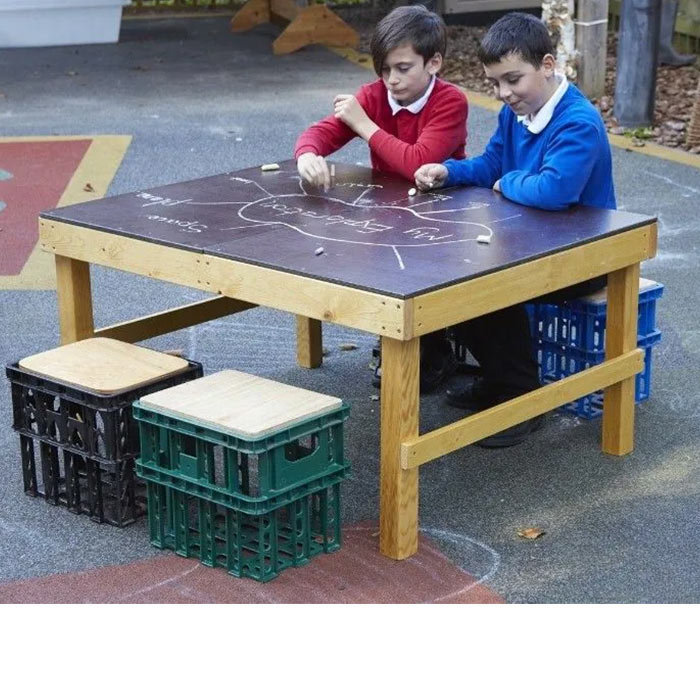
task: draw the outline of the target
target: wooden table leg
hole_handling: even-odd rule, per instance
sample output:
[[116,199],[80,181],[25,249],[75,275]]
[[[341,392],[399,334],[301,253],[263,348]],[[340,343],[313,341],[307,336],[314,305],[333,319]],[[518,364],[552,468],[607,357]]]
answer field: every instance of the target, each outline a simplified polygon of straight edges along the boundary
[[321,366],[322,362],[322,328],[321,321],[314,319],[301,316],[296,316],[297,334],[297,361],[299,366],[307,368],[316,368]]
[[60,335],[61,345],[92,337],[94,333],[94,328],[90,278],[89,263],[56,255],[57,293]]
[[404,439],[417,436],[419,427],[419,338],[403,341],[382,337],[381,419],[380,528],[380,552],[386,556],[396,559],[404,559],[416,553],[418,546],[418,469],[402,470],[400,464],[400,446]]
[[[637,348],[637,334],[639,279],[639,263],[608,274],[607,294],[606,349],[606,359],[610,359]],[[631,377],[607,388],[604,393],[602,446],[603,452],[614,455],[623,455],[633,451],[634,445],[635,382],[635,377]]]

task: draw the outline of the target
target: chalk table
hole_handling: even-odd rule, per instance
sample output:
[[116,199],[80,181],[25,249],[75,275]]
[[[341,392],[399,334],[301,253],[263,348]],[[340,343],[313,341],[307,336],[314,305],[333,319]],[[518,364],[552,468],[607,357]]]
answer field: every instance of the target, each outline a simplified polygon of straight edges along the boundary
[[[41,248],[56,255],[59,319],[62,344],[98,335],[133,342],[260,305],[297,314],[297,354],[300,365],[312,368],[321,364],[321,321],[328,321],[380,335],[382,339],[380,551],[401,560],[417,551],[418,515],[418,466],[601,388],[606,388],[602,432],[602,450],[620,456],[633,450],[634,410],[634,375],[644,368],[636,336],[639,263],[656,254],[656,220],[625,212],[579,207],[563,212],[544,212],[522,207],[485,188],[455,188],[410,196],[411,182],[358,167],[336,164],[336,182],[327,193],[300,182],[293,160],[270,173],[254,168],[79,204],[43,213],[40,218]],[[597,366],[428,433],[419,436],[419,336],[606,273],[608,277],[608,306],[605,361]],[[211,292],[215,298],[102,329],[94,330],[89,269],[90,262]]]

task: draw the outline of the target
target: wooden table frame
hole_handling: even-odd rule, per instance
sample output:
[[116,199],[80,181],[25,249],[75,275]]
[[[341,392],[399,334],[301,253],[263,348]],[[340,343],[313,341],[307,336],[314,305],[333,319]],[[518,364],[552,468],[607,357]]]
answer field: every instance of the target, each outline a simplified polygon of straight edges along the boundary
[[[395,559],[406,559],[418,550],[418,466],[596,390],[605,389],[601,448],[608,454],[625,455],[634,449],[635,375],[643,370],[643,351],[637,348],[639,263],[656,255],[656,224],[645,225],[405,300],[289,273],[46,219],[40,219],[40,236],[42,249],[56,256],[58,308],[62,344],[97,335],[135,342],[260,305],[297,314],[297,357],[301,366],[314,367],[321,364],[321,321],[329,321],[382,336],[380,528],[380,552]],[[433,431],[419,436],[419,336],[608,273],[608,302],[605,361],[599,365]],[[105,328],[94,330],[89,264],[93,263],[210,292],[215,298]]]

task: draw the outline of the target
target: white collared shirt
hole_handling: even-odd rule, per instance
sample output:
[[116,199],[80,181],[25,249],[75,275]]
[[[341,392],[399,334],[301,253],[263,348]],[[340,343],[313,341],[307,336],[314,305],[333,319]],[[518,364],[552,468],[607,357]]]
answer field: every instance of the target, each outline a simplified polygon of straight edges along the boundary
[[568,87],[568,82],[565,76],[557,74],[557,77],[560,78],[560,82],[555,92],[532,119],[527,115],[517,116],[517,121],[523,124],[531,133],[538,134],[547,126],[551,119],[555,108],[563,97]]
[[426,104],[435,85],[436,77],[433,75],[431,82],[422,97],[408,105],[401,105],[396,101],[388,90],[387,91],[388,102],[392,111],[392,116],[396,115],[400,110],[405,109],[414,114],[417,114]]

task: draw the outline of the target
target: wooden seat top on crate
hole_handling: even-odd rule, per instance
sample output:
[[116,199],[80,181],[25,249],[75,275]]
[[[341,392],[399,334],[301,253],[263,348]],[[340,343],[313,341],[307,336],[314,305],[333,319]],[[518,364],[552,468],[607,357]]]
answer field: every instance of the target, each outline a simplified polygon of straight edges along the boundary
[[254,439],[272,431],[281,430],[297,423],[323,415],[342,406],[341,399],[233,370],[225,370],[181,385],[143,396],[140,400],[142,407],[162,410],[177,417],[196,421],[218,430],[230,432],[241,438]]
[[123,392],[184,371],[189,365],[184,359],[120,341],[106,338],[91,338],[55,348],[20,360],[19,367],[23,369],[59,382],[81,387],[100,394],[110,394]]
[[[600,290],[591,294],[579,298],[579,300],[594,304],[601,304],[607,302],[607,287],[605,287]],[[660,285],[656,281],[640,277],[639,282],[639,292],[641,293],[652,287]]]

